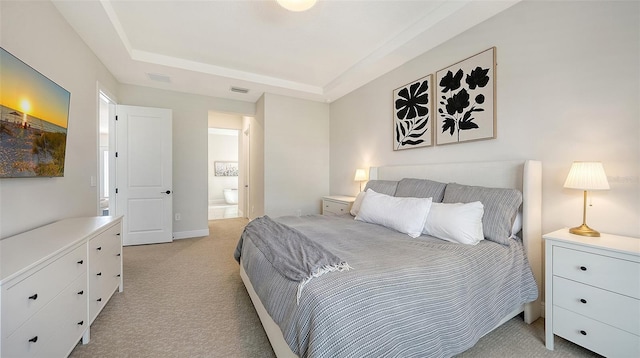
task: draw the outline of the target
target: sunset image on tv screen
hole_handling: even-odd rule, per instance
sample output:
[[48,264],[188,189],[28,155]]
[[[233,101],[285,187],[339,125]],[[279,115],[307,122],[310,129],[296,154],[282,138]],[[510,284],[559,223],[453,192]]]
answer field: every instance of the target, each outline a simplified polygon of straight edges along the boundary
[[0,178],[23,177],[59,177],[64,175],[66,144],[70,98],[70,93],[2,48],[0,48]]

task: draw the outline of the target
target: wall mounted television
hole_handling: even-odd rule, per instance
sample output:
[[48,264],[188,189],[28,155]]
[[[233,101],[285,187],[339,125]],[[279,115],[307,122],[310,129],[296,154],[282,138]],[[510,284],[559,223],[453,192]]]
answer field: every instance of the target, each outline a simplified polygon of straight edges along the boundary
[[64,173],[70,98],[69,92],[4,49],[0,47],[0,178],[41,177],[63,177]]

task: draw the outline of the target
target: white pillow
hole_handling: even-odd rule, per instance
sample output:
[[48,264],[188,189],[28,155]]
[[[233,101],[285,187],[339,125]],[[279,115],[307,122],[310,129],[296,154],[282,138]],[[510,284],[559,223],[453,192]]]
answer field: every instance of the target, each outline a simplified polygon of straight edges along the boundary
[[514,237],[521,231],[523,223],[522,225],[523,220],[521,211],[518,211],[514,220],[511,230],[511,237]]
[[357,214],[355,220],[377,224],[408,234],[410,237],[415,238],[421,235],[432,202],[432,198],[419,198],[395,197],[375,192],[374,190],[368,189],[362,200],[359,212]]
[[362,191],[356,196],[356,197],[353,204],[352,205],[350,212],[352,216],[356,216],[357,215],[359,211],[366,192]]
[[423,233],[448,241],[458,243],[474,245],[484,239],[482,222],[482,218],[484,213],[484,207],[481,202],[476,201],[469,203],[433,203],[426,221]]

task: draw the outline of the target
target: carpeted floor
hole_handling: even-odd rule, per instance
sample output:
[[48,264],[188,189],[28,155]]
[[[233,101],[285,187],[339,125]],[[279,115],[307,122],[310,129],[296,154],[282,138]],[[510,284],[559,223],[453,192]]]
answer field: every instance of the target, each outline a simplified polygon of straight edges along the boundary
[[[200,357],[259,358],[275,357],[239,275],[239,267],[231,255],[247,220],[239,218],[209,221],[210,237],[180,240],[167,244],[124,247],[124,293],[116,292],[91,327],[91,342],[87,345],[79,344],[71,354],[71,358],[146,357]],[[556,337],[556,351],[546,351],[544,344],[544,321],[540,319],[531,325],[525,324],[520,317],[516,317],[480,340],[476,346],[458,357],[599,357],[594,353]]]

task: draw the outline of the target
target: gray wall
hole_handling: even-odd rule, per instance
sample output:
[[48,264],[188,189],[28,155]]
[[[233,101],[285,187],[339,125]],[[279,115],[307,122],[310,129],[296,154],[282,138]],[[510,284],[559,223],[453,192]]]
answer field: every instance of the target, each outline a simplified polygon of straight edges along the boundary
[[255,111],[255,105],[251,103],[197,95],[188,94],[129,85],[120,85],[119,90],[119,104],[173,109],[173,213],[181,213],[181,221],[174,221],[173,228],[176,237],[186,237],[201,236],[204,232],[208,232],[208,219],[207,215],[208,201],[207,197],[208,189],[208,119],[210,110],[229,113],[247,114],[252,115]]
[[321,209],[321,197],[329,193],[329,104],[271,94],[264,94],[264,179],[265,213],[273,217],[285,215],[308,214],[319,214]]
[[[359,185],[352,179],[356,168],[385,165],[518,159],[527,158],[541,160],[543,165],[543,231],[548,232],[563,227],[578,226],[582,221],[582,192],[562,188],[572,161],[602,161],[610,180],[611,190],[591,193],[592,203],[587,215],[590,226],[604,232],[640,237],[640,111],[638,103],[640,96],[640,2],[541,2],[523,1],[395,70],[375,80],[331,104],[331,170],[330,185],[332,194],[357,194]],[[497,47],[497,139],[400,151],[392,151],[392,90],[493,46]]]
[[54,6],[49,1],[0,1],[0,46],[70,92],[71,98],[68,128],[68,137],[64,178],[34,178],[0,179],[0,239],[67,217],[96,215],[98,211],[97,186],[91,186],[91,177],[97,177],[98,111],[97,83],[112,93],[117,92],[117,82],[62,17]]

